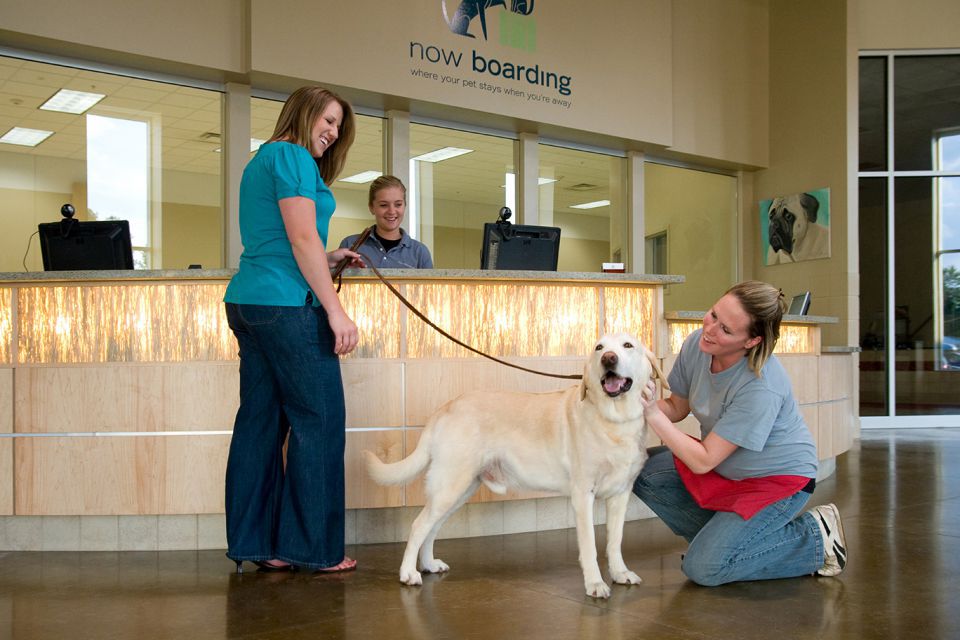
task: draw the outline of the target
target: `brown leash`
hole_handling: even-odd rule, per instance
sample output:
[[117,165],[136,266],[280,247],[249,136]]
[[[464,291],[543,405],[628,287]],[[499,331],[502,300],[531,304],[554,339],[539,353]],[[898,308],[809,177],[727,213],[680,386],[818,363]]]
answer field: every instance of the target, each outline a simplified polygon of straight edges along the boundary
[[[421,312],[410,302],[382,275],[378,269],[372,265],[367,265],[385,286],[416,316],[433,329],[454,343],[476,354],[503,365],[538,375],[555,378],[581,380],[583,375],[577,374],[566,375],[544,372],[524,367],[498,358],[485,353],[465,343],[451,335],[437,325]],[[342,273],[350,259],[346,258],[336,265],[333,274],[338,279],[337,290],[339,292],[342,280]],[[351,251],[356,251],[363,243],[372,231],[374,227],[367,228],[359,239],[351,246]]]

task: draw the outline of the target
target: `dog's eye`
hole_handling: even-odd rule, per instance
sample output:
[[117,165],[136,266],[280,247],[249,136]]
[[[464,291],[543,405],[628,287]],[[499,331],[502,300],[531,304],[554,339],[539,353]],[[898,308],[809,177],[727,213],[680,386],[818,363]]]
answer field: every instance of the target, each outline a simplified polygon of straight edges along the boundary
[[626,348],[630,349],[634,348],[634,346],[633,344],[629,342],[625,342],[623,345],[625,349]]
[[599,351],[602,350],[603,346],[602,344],[598,344],[595,348],[595,351]]
[[795,216],[791,213],[788,212],[785,216],[786,221],[790,223],[791,223],[795,220]]

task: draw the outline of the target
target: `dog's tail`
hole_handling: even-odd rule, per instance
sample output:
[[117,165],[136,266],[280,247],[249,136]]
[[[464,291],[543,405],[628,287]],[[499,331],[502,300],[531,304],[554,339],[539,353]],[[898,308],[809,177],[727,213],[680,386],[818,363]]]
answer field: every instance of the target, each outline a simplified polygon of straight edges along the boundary
[[363,451],[368,473],[379,485],[392,485],[403,484],[411,480],[423,471],[430,461],[430,451],[431,429],[425,429],[422,434],[415,450],[407,457],[397,462],[391,463],[385,463],[374,453],[367,450]]

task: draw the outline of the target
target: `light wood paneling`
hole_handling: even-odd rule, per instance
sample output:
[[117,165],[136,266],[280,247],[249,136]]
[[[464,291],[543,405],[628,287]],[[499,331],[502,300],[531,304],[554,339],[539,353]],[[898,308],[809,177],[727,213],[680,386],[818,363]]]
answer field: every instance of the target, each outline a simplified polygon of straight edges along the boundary
[[[425,424],[428,417],[443,404],[469,390],[519,390],[535,392],[553,391],[577,385],[579,381],[544,377],[511,368],[483,359],[410,361],[406,365],[406,426],[420,426]],[[510,361],[532,369],[561,374],[582,374],[584,358],[561,358],[541,359],[523,358]]]
[[372,451],[385,462],[395,462],[403,458],[403,432],[399,429],[394,430],[378,430],[351,432],[346,434],[345,468],[346,508],[385,507],[403,506],[403,486],[383,486],[376,484],[366,471],[362,454],[364,450]]
[[[11,438],[0,438],[0,515],[13,515],[13,442]],[[0,433],[8,434],[13,432],[13,370],[8,368],[0,368]]]
[[818,381],[818,364],[822,357],[815,355],[795,355],[785,354],[777,357],[786,369],[792,383],[794,397],[800,405],[816,402],[819,394]]
[[16,370],[16,432],[23,433],[231,430],[238,405],[239,370],[236,362],[104,365],[49,367],[21,367]]
[[824,447],[821,442],[820,431],[820,419],[819,410],[817,405],[804,405],[800,407],[800,412],[813,438],[814,443],[816,447],[818,459],[824,459],[830,456],[829,451],[824,452]]
[[347,414],[346,419],[346,427],[399,427],[403,425],[403,364],[395,361],[380,361],[368,362],[353,360],[345,360],[341,365]]
[[819,370],[819,400],[826,401],[851,398],[852,392],[854,371],[853,367],[854,361],[850,354],[838,354],[834,355],[825,355],[821,357]]
[[208,435],[167,437],[151,436],[18,438],[15,444],[15,511],[17,515],[110,515],[218,513],[223,511],[223,487],[229,436]]

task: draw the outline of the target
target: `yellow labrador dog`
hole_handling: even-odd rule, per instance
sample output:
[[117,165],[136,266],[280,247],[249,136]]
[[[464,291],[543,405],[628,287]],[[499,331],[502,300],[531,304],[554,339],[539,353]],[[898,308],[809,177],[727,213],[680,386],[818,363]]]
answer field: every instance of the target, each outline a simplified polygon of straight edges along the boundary
[[449,565],[434,557],[433,543],[444,521],[476,491],[481,483],[500,494],[509,487],[556,492],[570,496],[575,515],[580,560],[587,595],[608,598],[611,590],[601,577],[594,536],[593,508],[595,497],[606,500],[608,568],[614,583],[635,585],[642,580],[624,564],[621,552],[622,533],[631,487],[646,458],[645,425],[641,395],[646,384],[655,374],[664,380],[652,353],[629,334],[603,336],[585,364],[582,382],[565,390],[545,393],[495,392],[469,392],[447,403],[429,418],[415,451],[399,462],[388,464],[369,451],[364,452],[369,473],[380,484],[402,484],[414,478],[429,465],[425,483],[426,503],[413,523],[400,569],[400,581],[411,586],[423,584],[416,558],[424,572],[447,572]]

